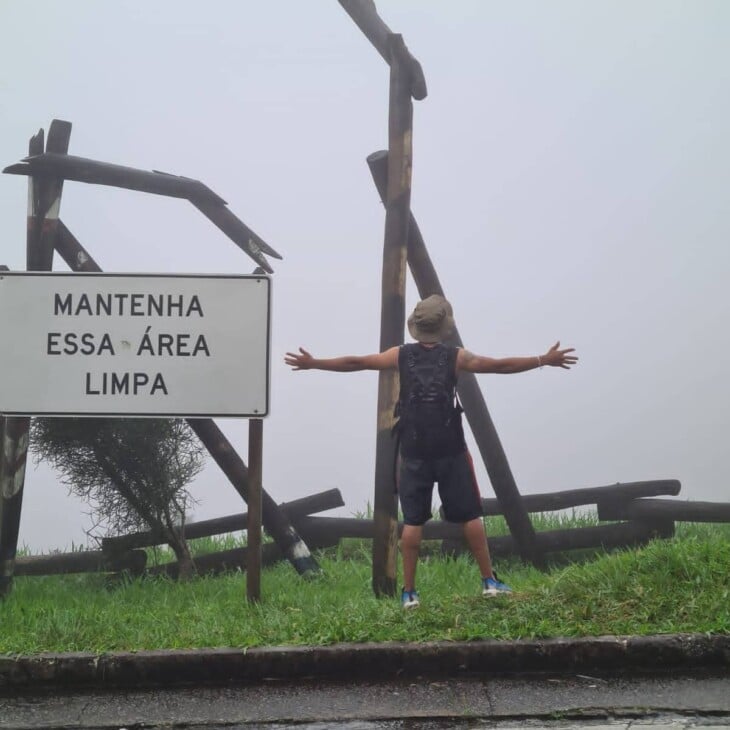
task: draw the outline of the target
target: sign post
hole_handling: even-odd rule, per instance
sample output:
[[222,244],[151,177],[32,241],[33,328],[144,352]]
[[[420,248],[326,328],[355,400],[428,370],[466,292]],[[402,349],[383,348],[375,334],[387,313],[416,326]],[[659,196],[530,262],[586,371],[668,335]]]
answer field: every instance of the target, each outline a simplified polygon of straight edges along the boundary
[[261,531],[262,515],[262,461],[263,439],[263,419],[249,419],[249,435],[248,448],[249,470],[249,483],[247,529],[247,557],[246,576],[247,598],[249,602],[256,602],[260,601],[262,535]]
[[9,272],[0,270],[0,330],[10,345],[0,361],[0,414],[16,417],[27,416],[158,417],[200,419],[219,417],[249,418],[249,458],[247,600],[260,601],[262,496],[262,419],[269,411],[270,331],[270,279],[264,275],[196,275]]

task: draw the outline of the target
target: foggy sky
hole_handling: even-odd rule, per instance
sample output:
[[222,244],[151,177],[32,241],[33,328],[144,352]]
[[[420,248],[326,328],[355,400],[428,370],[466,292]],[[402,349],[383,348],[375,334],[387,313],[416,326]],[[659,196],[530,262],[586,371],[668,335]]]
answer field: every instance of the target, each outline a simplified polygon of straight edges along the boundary
[[[468,349],[491,356],[539,355],[557,340],[576,348],[581,362],[571,372],[548,368],[513,376],[482,375],[480,383],[519,488],[524,494],[655,478],[680,478],[683,499],[730,500],[730,472],[726,443],[730,428],[729,351],[730,191],[730,4],[721,0],[498,2],[487,0],[379,0],[378,11],[423,65],[430,94],[414,108],[413,209]],[[384,213],[365,163],[367,154],[387,147],[388,67],[335,0],[250,0],[125,2],[0,0],[0,162],[3,167],[26,156],[28,138],[55,117],[73,122],[70,154],[198,178],[229,202],[230,209],[285,257],[273,263],[272,412],[264,426],[264,487],[279,503],[336,486],[344,493],[346,515],[364,511],[373,494],[377,373],[292,372],[282,364],[284,352],[303,345],[319,356],[372,353],[378,349]],[[107,272],[251,273],[253,262],[185,201],[66,182],[60,217]],[[87,507],[69,495],[48,467],[30,465],[27,472],[20,542],[36,551],[84,543]],[[0,261],[17,270],[25,267],[26,179],[3,174],[0,178]],[[194,486],[196,520],[245,510],[240,498],[211,461]],[[220,420],[221,426],[246,459],[246,422]],[[492,494],[484,468],[477,465],[483,496]],[[418,300],[414,284],[408,279],[408,309]]]

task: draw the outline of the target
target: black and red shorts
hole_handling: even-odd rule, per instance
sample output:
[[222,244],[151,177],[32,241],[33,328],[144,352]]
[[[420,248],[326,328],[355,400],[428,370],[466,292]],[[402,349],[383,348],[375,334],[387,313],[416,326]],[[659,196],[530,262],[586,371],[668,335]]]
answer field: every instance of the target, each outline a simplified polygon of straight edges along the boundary
[[463,523],[482,516],[481,499],[470,454],[466,450],[456,455],[426,460],[408,457],[401,457],[399,471],[398,492],[405,525],[421,526],[432,517],[432,495],[434,483],[438,484],[438,490],[442,505],[445,519],[450,522]]

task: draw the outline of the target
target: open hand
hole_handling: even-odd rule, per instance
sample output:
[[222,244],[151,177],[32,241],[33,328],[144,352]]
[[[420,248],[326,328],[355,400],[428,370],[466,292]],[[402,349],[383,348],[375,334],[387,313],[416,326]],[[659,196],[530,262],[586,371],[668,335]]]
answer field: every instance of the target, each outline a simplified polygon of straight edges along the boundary
[[299,347],[299,353],[286,352],[285,363],[293,368],[293,370],[307,370],[311,368],[313,359],[312,355],[302,347]]
[[560,342],[558,341],[550,348],[546,354],[541,356],[540,360],[543,365],[548,365],[568,369],[580,359],[576,356],[568,354],[574,352],[576,348],[559,349]]

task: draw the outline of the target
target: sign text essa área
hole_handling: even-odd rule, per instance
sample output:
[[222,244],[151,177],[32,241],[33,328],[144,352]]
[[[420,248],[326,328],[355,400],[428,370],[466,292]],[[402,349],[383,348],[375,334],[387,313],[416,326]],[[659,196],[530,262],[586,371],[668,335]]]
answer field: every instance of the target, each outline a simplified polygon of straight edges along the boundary
[[[87,317],[113,316],[150,317],[203,317],[204,313],[198,295],[191,296],[151,293],[98,292],[90,296],[84,292],[77,296],[72,293],[54,295],[54,316]],[[87,372],[85,374],[85,394],[90,395],[169,395],[162,372]],[[130,341],[122,341],[121,346],[131,350],[138,356],[196,357],[200,355],[210,357],[210,350],[204,334],[153,332],[150,324],[145,330],[135,349]],[[114,343],[108,332],[98,336],[91,332],[65,331],[47,332],[47,354],[61,356],[82,355],[86,356],[115,355]]]

